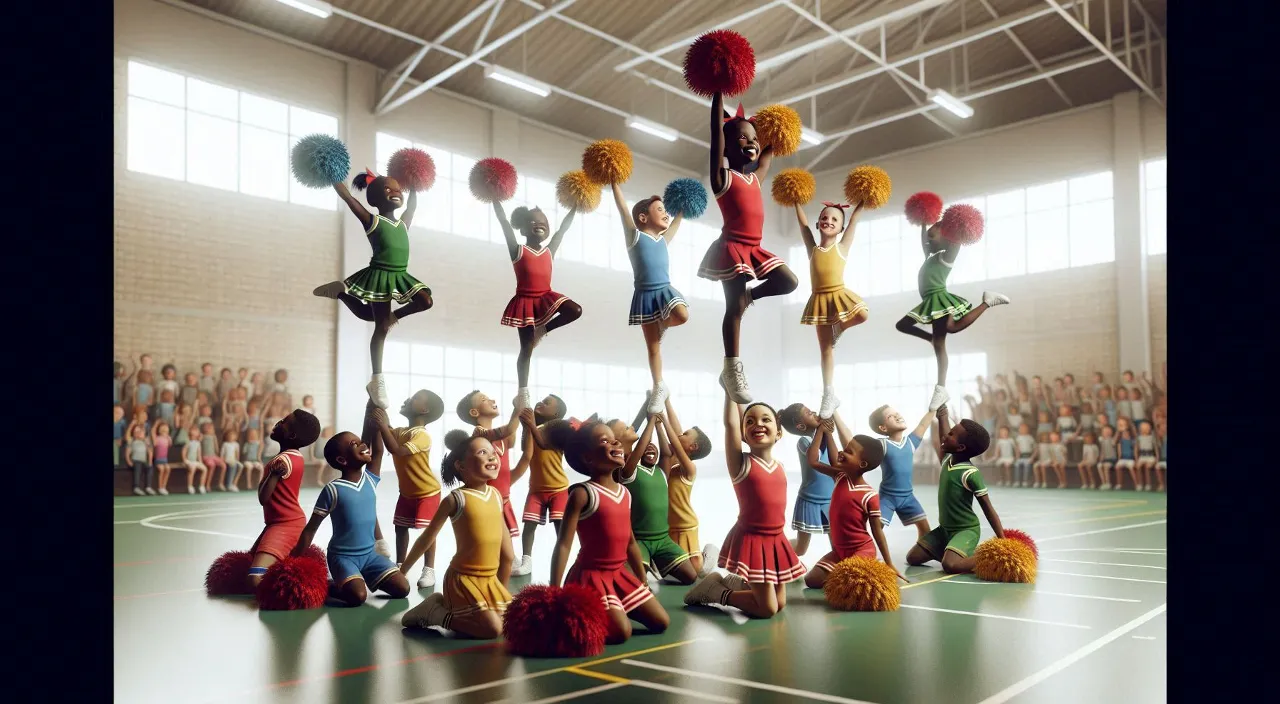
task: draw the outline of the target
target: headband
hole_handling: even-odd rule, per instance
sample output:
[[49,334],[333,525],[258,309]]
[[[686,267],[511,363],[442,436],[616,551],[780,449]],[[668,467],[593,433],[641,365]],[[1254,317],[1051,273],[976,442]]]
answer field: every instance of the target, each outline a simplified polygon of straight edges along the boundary
[[841,210],[842,212],[847,209],[851,207],[851,205],[846,203],[840,203],[825,201],[821,202],[824,207],[833,207]]

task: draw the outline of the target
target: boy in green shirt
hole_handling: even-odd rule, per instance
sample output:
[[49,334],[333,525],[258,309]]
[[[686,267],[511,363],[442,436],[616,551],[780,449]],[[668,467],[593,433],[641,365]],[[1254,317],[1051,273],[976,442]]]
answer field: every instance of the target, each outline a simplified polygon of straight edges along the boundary
[[939,560],[944,571],[951,574],[972,572],[975,564],[974,553],[980,541],[980,522],[972,506],[975,497],[997,538],[1004,536],[1003,527],[988,495],[988,490],[977,467],[970,461],[987,450],[990,440],[989,433],[981,424],[965,418],[953,427],[949,420],[947,408],[944,404],[937,412],[939,423],[941,466],[938,495],[939,526],[922,537],[908,552],[907,561],[909,565],[921,565],[933,560]]

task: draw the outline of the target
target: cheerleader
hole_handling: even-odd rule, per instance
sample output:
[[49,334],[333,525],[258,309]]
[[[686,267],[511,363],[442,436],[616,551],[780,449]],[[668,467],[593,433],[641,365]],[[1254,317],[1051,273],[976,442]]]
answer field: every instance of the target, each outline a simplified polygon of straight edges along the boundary
[[[517,360],[518,384],[517,409],[532,407],[528,386],[529,367],[533,349],[547,333],[577,320],[582,314],[582,308],[567,297],[551,289],[553,259],[576,213],[575,209],[570,210],[558,229],[544,247],[544,243],[550,231],[547,216],[538,208],[517,207],[513,210],[509,221],[500,202],[493,202],[493,209],[504,233],[515,274],[517,287],[503,314],[501,325],[516,328],[519,334],[520,350]],[[525,241],[523,245],[516,240],[515,230],[519,230]]]
[[441,627],[468,638],[495,639],[501,632],[503,615],[512,597],[506,586],[511,573],[514,555],[503,516],[503,500],[500,492],[488,484],[498,476],[500,459],[492,444],[482,436],[455,429],[446,434],[445,443],[449,450],[441,464],[440,473],[445,486],[462,485],[442,500],[434,518],[406,556],[400,567],[402,575],[408,575],[415,562],[432,547],[447,518],[453,527],[457,549],[443,578],[442,591],[430,594],[422,603],[404,614],[401,624],[407,628]]
[[628,212],[620,187],[614,182],[612,190],[623,228],[628,254],[633,269],[634,287],[628,324],[642,326],[653,385],[647,414],[662,413],[669,392],[662,378],[661,340],[668,328],[681,325],[688,320],[688,307],[680,292],[670,284],[668,247],[682,222],[683,214],[677,214],[674,218],[666,211],[660,196],[655,195],[636,202]]
[[[704,256],[698,274],[701,278],[722,282],[726,306],[721,328],[725,359],[720,381],[735,402],[743,405],[751,402],[749,387],[738,355],[741,319],[749,304],[762,298],[789,294],[798,286],[798,280],[782,259],[761,247],[764,215],[764,204],[760,184],[766,177],[773,155],[771,146],[761,150],[754,125],[745,117],[741,104],[733,117],[724,118],[723,94],[717,91],[712,98],[711,114],[710,184],[724,221],[721,234],[711,245]],[[747,282],[758,278],[762,283],[749,289]]]
[[[370,352],[373,375],[367,389],[374,404],[385,410],[389,405],[382,369],[383,346],[388,332],[401,318],[429,309],[433,304],[431,289],[408,273],[409,251],[408,229],[413,221],[417,203],[416,192],[410,191],[402,217],[395,220],[395,211],[404,204],[401,185],[390,176],[378,176],[369,169],[353,178],[354,188],[365,191],[369,205],[377,209],[377,214],[372,214],[355,198],[341,180],[332,186],[364,228],[373,252],[369,266],[342,280],[334,281],[315,288],[313,295],[342,301],[359,319],[376,323],[370,343]],[[389,306],[392,300],[405,305],[393,312]]]
[[[960,242],[953,242],[942,236],[939,224],[929,226],[921,225],[921,244],[925,257],[918,276],[918,291],[923,301],[896,323],[897,331],[931,342],[935,353],[938,373],[937,384],[945,387],[948,364],[945,342],[947,335],[957,333],[967,328],[988,308],[1009,303],[1009,297],[993,291],[985,291],[982,296],[982,303],[975,307],[967,300],[948,291],[946,283],[961,248]],[[930,326],[930,331],[920,329],[916,324]]]
[[[685,596],[686,605],[722,604],[735,607],[755,618],[771,618],[786,606],[785,584],[803,578],[806,571],[784,533],[787,488],[784,467],[772,458],[772,448],[782,435],[774,410],[763,402],[752,403],[742,414],[726,391],[724,412],[726,457],[739,507],[738,519],[726,538],[719,553],[718,566],[730,572],[725,577],[714,571],[694,585]],[[750,453],[741,452],[744,441]]]
[[834,347],[845,330],[866,320],[869,312],[863,300],[844,285],[844,272],[857,218],[863,206],[859,202],[846,219],[845,210],[851,207],[847,204],[824,202],[816,225],[821,236],[821,245],[816,242],[800,204],[794,206],[804,243],[809,256],[812,292],[801,318],[802,324],[815,326],[821,357],[821,365],[824,388],[819,414],[820,419],[830,419],[840,403],[833,390],[834,360]]
[[[565,458],[575,470],[590,477],[589,481],[571,486],[568,503],[552,560],[551,585],[580,584],[600,593],[609,617],[606,644],[624,643],[632,634],[631,619],[641,623],[653,634],[664,632],[669,624],[669,617],[643,580],[644,570],[640,550],[631,530],[631,494],[614,479],[614,473],[627,464],[624,449],[607,424],[590,419],[575,429],[565,423],[553,427],[553,442],[564,450]],[[565,568],[575,535],[581,543],[577,559],[565,575]]]

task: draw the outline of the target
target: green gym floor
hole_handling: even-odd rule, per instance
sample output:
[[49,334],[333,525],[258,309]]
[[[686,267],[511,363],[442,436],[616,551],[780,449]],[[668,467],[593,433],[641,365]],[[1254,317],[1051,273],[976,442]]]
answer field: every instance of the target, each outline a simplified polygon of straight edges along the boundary
[[[988,584],[969,576],[948,577],[935,565],[907,568],[901,611],[886,613],[841,613],[826,608],[821,592],[790,585],[786,610],[770,621],[749,620],[736,610],[683,607],[684,586],[656,587],[672,625],[662,636],[639,635],[591,660],[540,660],[509,657],[500,643],[459,640],[435,631],[404,631],[399,617],[426,594],[395,601],[374,595],[362,608],[260,613],[249,598],[208,598],[202,588],[205,569],[216,556],[230,549],[247,549],[261,528],[261,513],[252,493],[116,498],[114,508],[115,701],[122,702],[511,702],[759,702],[790,701],[989,704],[1013,702],[1136,704],[1166,701],[1166,496],[1154,493],[992,488],[992,499],[1006,526],[1028,530],[1042,553],[1034,585]],[[736,506],[728,480],[705,471],[693,493],[703,542],[720,542],[735,518]],[[546,583],[554,535],[549,526],[537,532],[533,581]],[[916,532],[895,523],[886,531],[895,561],[900,567]],[[389,536],[396,495],[393,474],[378,489],[381,521]],[[451,531],[442,531],[436,565],[441,575],[454,549]],[[935,516],[936,486],[920,486],[916,493],[931,516]],[[816,536],[804,560],[810,566],[828,549],[825,536]],[[304,487],[302,503],[309,511],[319,489]],[[316,539],[323,547],[329,538],[327,523]],[[793,498],[799,477],[787,476]],[[530,580],[513,578],[513,593]],[[523,486],[512,499],[522,506]]]

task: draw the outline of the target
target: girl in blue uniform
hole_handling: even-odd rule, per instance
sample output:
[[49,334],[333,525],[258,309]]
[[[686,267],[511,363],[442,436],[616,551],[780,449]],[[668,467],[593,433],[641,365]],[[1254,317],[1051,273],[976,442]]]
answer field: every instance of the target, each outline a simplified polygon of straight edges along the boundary
[[646,344],[653,385],[648,414],[662,413],[669,392],[663,381],[660,342],[667,328],[684,324],[688,319],[688,306],[681,293],[670,284],[668,246],[682,222],[682,213],[672,217],[665,209],[660,196],[654,195],[639,201],[628,210],[619,186],[613,183],[612,190],[623,228],[634,277],[634,290],[629,317],[629,325],[641,325]]

